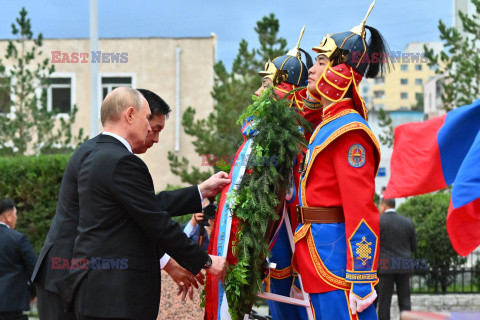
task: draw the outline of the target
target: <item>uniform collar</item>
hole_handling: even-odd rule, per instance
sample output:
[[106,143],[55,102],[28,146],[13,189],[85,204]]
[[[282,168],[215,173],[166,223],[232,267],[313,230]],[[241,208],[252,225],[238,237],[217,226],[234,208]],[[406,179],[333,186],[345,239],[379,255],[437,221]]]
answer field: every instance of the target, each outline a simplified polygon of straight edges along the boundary
[[395,209],[390,208],[386,210],[385,213],[396,213]]
[[323,108],[323,115],[324,119],[327,119],[339,113],[344,110],[349,109],[353,109],[353,103],[352,98],[345,98],[337,102],[334,102]]

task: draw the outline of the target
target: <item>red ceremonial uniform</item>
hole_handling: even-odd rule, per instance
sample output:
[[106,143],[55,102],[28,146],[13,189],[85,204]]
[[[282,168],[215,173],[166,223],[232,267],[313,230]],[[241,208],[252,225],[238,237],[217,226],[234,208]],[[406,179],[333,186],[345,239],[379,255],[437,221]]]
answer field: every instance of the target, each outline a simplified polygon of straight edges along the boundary
[[[322,122],[318,125],[311,137],[305,158],[306,167],[302,173],[299,192],[301,222],[296,231],[294,238],[295,243],[294,266],[301,274],[303,284],[310,297],[315,316],[320,319],[363,320],[373,320],[377,318],[373,302],[376,296],[373,286],[378,281],[377,274],[379,239],[379,213],[373,202],[374,190],[374,180],[380,159],[379,145],[367,122],[367,110],[359,92],[359,85],[363,77],[374,78],[384,71],[386,62],[377,58],[386,55],[387,47],[379,31],[365,23],[374,5],[374,1],[370,6],[365,19],[358,25],[348,31],[328,34],[321,40],[320,45],[313,48],[318,54],[315,65],[309,70],[308,91],[310,100],[324,103]],[[367,42],[367,34],[371,37]]]
[[[318,252],[320,245],[315,242],[316,232],[310,223],[302,224],[297,231],[295,237],[296,244],[295,249],[294,266],[301,275],[303,284],[306,292],[313,293],[327,292],[338,289],[350,290],[352,282],[346,278],[348,274],[355,274],[355,266],[358,262],[356,252],[358,247],[350,245],[349,240],[354,235],[363,237],[357,233],[367,230],[366,239],[379,236],[379,213],[373,202],[375,187],[374,180],[379,159],[378,145],[369,128],[353,127],[346,125],[338,130],[332,135],[333,139],[324,143],[311,154],[311,158],[305,171],[301,185],[300,196],[303,207],[342,207],[345,219],[345,238],[339,240],[345,249],[339,251],[340,245],[332,246],[331,255],[344,255],[329,265],[325,262],[325,258]],[[352,99],[345,99],[327,106],[323,111],[324,120],[316,129],[312,136],[310,143],[314,140],[323,125],[349,112],[354,113]],[[369,256],[373,267],[368,272],[372,279],[368,279],[372,285],[376,282],[376,267],[378,263],[378,240],[367,248],[372,251]],[[359,228],[363,223],[367,228]]]

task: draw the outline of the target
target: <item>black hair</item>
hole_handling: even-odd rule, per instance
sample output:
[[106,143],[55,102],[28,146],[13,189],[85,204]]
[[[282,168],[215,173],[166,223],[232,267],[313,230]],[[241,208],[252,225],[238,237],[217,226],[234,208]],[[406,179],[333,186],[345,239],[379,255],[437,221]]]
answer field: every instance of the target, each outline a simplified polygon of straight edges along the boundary
[[168,114],[172,111],[169,105],[159,96],[153,92],[149,90],[145,89],[137,89],[147,101],[149,105],[151,112],[151,118],[156,115],[165,115],[167,119],[168,118]]
[[396,203],[394,198],[390,199],[384,198],[380,201],[385,204],[387,204],[385,205],[389,208],[395,208]]
[[370,38],[368,46],[369,48],[369,54],[370,56],[375,53],[379,56],[379,63],[369,63],[368,68],[365,74],[365,78],[375,78],[379,73],[382,77],[385,71],[390,69],[389,47],[386,41],[378,30],[370,26],[366,26],[364,27],[370,31]]
[[6,198],[2,199],[0,199],[0,215],[6,212],[7,211],[14,209],[16,206],[16,204],[12,199]]

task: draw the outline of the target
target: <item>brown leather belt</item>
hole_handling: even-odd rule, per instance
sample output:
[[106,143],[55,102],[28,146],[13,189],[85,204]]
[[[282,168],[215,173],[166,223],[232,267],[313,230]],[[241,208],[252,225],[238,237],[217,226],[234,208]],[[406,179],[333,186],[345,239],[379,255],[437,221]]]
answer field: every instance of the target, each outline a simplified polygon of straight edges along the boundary
[[342,207],[301,207],[297,205],[297,210],[298,218],[299,222],[304,223],[341,223],[345,222],[344,213]]

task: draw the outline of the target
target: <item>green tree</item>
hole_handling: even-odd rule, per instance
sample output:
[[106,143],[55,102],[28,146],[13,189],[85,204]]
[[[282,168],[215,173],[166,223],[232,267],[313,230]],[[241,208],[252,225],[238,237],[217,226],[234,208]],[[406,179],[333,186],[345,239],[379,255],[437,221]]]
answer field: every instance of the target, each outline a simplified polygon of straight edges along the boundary
[[414,256],[417,259],[428,259],[429,271],[427,275],[427,284],[434,289],[435,293],[441,292],[445,293],[455,274],[453,270],[465,263],[466,259],[458,255],[453,248],[449,239],[446,228],[446,218],[450,201],[450,194],[440,192],[410,198],[397,209],[399,213],[411,218],[416,228],[417,242],[418,246]]
[[[54,66],[49,63],[49,58],[42,59],[43,36],[40,32],[35,39],[31,27],[31,23],[26,10],[22,7],[16,22],[11,24],[12,34],[17,38],[9,41],[6,52],[4,56],[5,62],[9,62],[9,69],[0,59],[0,77],[2,81],[2,89],[3,95],[0,100],[2,104],[0,118],[0,153],[13,155],[32,153],[52,153],[60,151],[71,150],[72,144],[82,140],[83,133],[81,129],[76,137],[72,137],[71,126],[75,120],[76,108],[74,107],[68,119],[61,118],[57,119],[55,110],[47,111],[47,90],[50,75],[54,72]],[[8,113],[13,108],[13,114]],[[13,99],[8,98],[13,95]]]
[[436,54],[425,46],[425,57],[429,59],[429,65],[438,67],[436,73],[445,75],[441,81],[443,90],[442,99],[445,110],[448,111],[460,106],[470,104],[480,97],[480,46],[478,45],[480,42],[480,0],[470,0],[475,8],[475,13],[471,16],[459,11],[459,15],[463,28],[463,32],[453,27],[447,27],[444,22],[440,19],[438,28],[440,32],[440,37],[444,42],[445,50]]
[[[463,31],[458,30],[454,27],[447,27],[441,19],[439,22],[438,28],[440,32],[440,37],[444,42],[444,50],[438,53],[434,52],[433,48],[430,49],[424,45],[425,56],[428,60],[428,66],[436,68],[436,73],[443,76],[441,83],[443,91],[442,98],[444,108],[447,112],[457,107],[470,104],[480,97],[480,57],[480,11],[480,0],[470,0],[475,8],[475,13],[471,16],[459,11],[459,16],[462,23]],[[390,146],[393,139],[393,129],[390,123],[384,123],[379,125],[386,128],[384,138],[380,138],[382,144]],[[416,104],[412,109],[423,111],[423,102],[419,95]]]
[[414,105],[412,105],[411,110],[418,111],[424,111],[424,93],[422,92],[420,93],[416,93],[415,95],[416,101]]
[[[258,72],[268,60],[285,54],[287,43],[285,39],[278,36],[279,28],[279,21],[272,12],[269,16],[265,16],[256,24],[255,31],[257,32],[260,45],[260,49],[250,49],[247,40],[240,41],[238,52],[232,66],[232,71],[228,71],[221,60],[214,65],[215,77],[213,90],[211,94],[215,101],[214,110],[206,119],[195,119],[195,108],[190,107],[184,112],[182,122],[186,134],[194,137],[193,144],[197,153],[209,159],[211,164],[215,164],[223,158],[227,162],[233,157],[238,147],[243,140],[239,127],[236,122],[242,111],[252,103],[252,96],[254,92],[260,85],[260,79]],[[211,175],[212,170],[202,170],[198,167],[190,166],[186,158],[179,159],[173,152],[169,152],[170,167],[172,172],[181,177],[182,181],[192,184],[196,184]],[[228,163],[222,163],[227,166],[219,166],[223,169],[228,169]]]
[[388,115],[382,107],[379,111],[378,119],[379,121],[379,126],[384,129],[382,129],[382,133],[380,133],[378,137],[381,144],[382,144],[388,147],[392,147],[393,143],[393,136],[394,138],[392,122],[391,116],[390,118],[389,113]]

